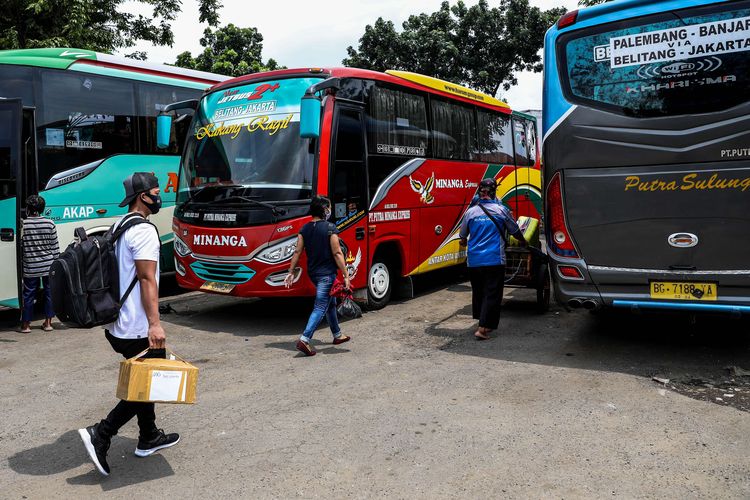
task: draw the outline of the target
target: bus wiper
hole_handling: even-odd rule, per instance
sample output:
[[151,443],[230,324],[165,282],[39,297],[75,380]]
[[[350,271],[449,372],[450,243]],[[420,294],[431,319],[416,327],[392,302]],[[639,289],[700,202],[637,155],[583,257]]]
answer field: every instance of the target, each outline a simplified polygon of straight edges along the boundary
[[192,201],[200,194],[205,191],[209,188],[232,188],[243,187],[235,184],[228,185],[224,184],[206,184],[193,191],[189,193],[190,197],[189,197],[188,201]]
[[270,203],[260,201],[244,196],[237,195],[233,195],[226,198],[219,199],[214,201],[214,203],[222,203],[230,201],[241,201],[249,203],[257,206],[261,206],[270,209],[274,215],[284,215],[288,212],[284,209]]

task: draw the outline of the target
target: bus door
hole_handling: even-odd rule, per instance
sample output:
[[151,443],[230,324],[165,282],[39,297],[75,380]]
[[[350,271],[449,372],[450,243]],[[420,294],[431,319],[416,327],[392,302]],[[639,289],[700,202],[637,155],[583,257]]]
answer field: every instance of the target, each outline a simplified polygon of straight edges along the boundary
[[0,306],[19,308],[18,297],[19,286],[18,263],[18,234],[20,210],[20,196],[23,192],[21,171],[22,157],[22,131],[23,109],[21,99],[0,99],[0,260],[3,264],[0,280]]
[[334,124],[335,131],[331,156],[330,195],[332,210],[331,221],[335,223],[343,240],[348,248],[345,260],[354,288],[366,287],[367,272],[368,240],[366,236],[368,199],[364,121],[362,107],[338,102]]

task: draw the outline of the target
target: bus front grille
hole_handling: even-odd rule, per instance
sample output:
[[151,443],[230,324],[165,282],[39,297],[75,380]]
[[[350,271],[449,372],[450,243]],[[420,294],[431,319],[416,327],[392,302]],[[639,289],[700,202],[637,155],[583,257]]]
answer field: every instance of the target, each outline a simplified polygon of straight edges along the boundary
[[256,273],[256,272],[243,264],[237,263],[218,263],[198,260],[194,262],[190,266],[196,276],[203,280],[237,285],[242,284],[250,280]]

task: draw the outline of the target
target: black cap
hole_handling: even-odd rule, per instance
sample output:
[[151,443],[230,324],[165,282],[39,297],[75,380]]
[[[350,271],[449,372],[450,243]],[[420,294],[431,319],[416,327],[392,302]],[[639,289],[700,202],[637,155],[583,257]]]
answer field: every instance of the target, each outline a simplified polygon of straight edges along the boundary
[[494,191],[497,189],[497,185],[495,180],[492,178],[485,178],[480,182],[479,187],[480,190],[485,189],[489,190]]
[[154,188],[159,186],[158,179],[153,173],[143,172],[135,172],[123,181],[123,183],[125,190],[125,197],[119,205],[121,208],[129,205],[133,199],[141,193],[146,192]]

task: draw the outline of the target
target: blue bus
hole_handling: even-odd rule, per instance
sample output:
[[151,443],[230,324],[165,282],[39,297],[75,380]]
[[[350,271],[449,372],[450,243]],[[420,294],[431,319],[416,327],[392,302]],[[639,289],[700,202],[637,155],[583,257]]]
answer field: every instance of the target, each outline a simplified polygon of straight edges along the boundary
[[565,14],[547,33],[545,43],[543,139],[545,178],[546,231],[557,301],[572,308],[616,308],[731,312],[736,315],[750,313],[750,51],[750,1],[684,0],[621,0]]

